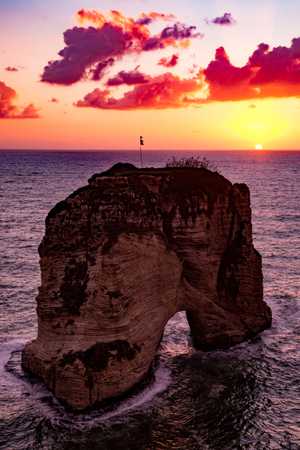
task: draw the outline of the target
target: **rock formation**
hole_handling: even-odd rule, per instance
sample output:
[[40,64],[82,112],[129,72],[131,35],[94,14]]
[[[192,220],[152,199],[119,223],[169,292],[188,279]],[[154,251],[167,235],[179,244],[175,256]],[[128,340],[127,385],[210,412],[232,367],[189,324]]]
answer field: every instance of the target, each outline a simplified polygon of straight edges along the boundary
[[263,301],[263,281],[260,255],[253,247],[249,188],[243,184],[232,184],[222,176],[204,169],[175,168],[157,169],[138,169],[129,164],[118,164],[106,172],[94,175],[86,186],[73,193],[64,201],[57,204],[47,216],[45,236],[39,248],[41,271],[41,285],[37,299],[38,333],[37,339],[25,346],[22,362],[25,369],[42,378],[55,396],[76,410],[82,410],[106,399],[123,394],[146,376],[157,351],[167,321],[178,311],[186,311],[195,348],[209,350],[229,347],[255,335],[271,324],[271,311]]

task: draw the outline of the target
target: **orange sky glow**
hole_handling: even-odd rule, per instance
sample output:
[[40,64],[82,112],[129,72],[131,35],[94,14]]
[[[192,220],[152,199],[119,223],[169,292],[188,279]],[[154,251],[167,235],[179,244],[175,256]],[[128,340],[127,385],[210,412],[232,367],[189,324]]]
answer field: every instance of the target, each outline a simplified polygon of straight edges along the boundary
[[[283,17],[279,0],[261,2],[254,0],[251,5],[241,6],[238,1],[220,2],[199,2],[189,0],[185,9],[179,1],[166,1],[162,11],[159,2],[153,1],[150,8],[141,2],[116,1],[112,11],[108,11],[106,1],[74,2],[58,1],[38,3],[34,0],[4,0],[0,7],[0,149],[64,149],[68,150],[137,149],[140,134],[145,138],[145,149],[229,150],[250,149],[299,150],[300,133],[298,122],[300,107],[300,39],[297,34],[297,21],[293,19],[300,11],[300,6],[290,6],[289,18]],[[24,23],[30,23],[30,27],[24,28]]]

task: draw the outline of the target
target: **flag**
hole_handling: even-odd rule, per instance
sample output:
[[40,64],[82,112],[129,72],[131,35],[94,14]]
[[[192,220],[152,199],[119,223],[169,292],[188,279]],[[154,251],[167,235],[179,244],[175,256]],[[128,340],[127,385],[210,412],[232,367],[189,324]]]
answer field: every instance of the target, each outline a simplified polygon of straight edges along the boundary
[[144,141],[143,136],[140,136],[140,145],[143,146],[144,145]]

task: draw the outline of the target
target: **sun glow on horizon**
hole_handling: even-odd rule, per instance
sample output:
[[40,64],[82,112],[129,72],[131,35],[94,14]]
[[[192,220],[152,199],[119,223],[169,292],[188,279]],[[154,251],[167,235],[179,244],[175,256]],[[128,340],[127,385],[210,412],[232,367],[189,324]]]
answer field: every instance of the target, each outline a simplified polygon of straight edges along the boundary
[[261,144],[256,144],[255,146],[255,150],[263,150],[263,145]]

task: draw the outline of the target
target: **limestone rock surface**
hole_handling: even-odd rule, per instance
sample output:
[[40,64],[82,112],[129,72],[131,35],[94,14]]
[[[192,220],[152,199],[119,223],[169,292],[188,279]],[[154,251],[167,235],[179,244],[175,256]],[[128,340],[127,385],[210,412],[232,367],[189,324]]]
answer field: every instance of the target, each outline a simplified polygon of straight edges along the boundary
[[186,311],[195,347],[204,351],[230,347],[255,335],[271,325],[271,311],[263,300],[263,282],[261,257],[253,246],[249,188],[243,184],[232,184],[219,174],[205,169],[138,169],[129,164],[118,164],[105,173],[93,175],[87,186],[81,188],[51,210],[46,220],[46,232],[39,248],[41,272],[41,285],[37,299],[38,337],[24,347],[22,359],[23,368],[42,378],[55,396],[76,410],[83,410],[107,399],[121,395],[145,378],[150,369],[167,322],[178,311]]

